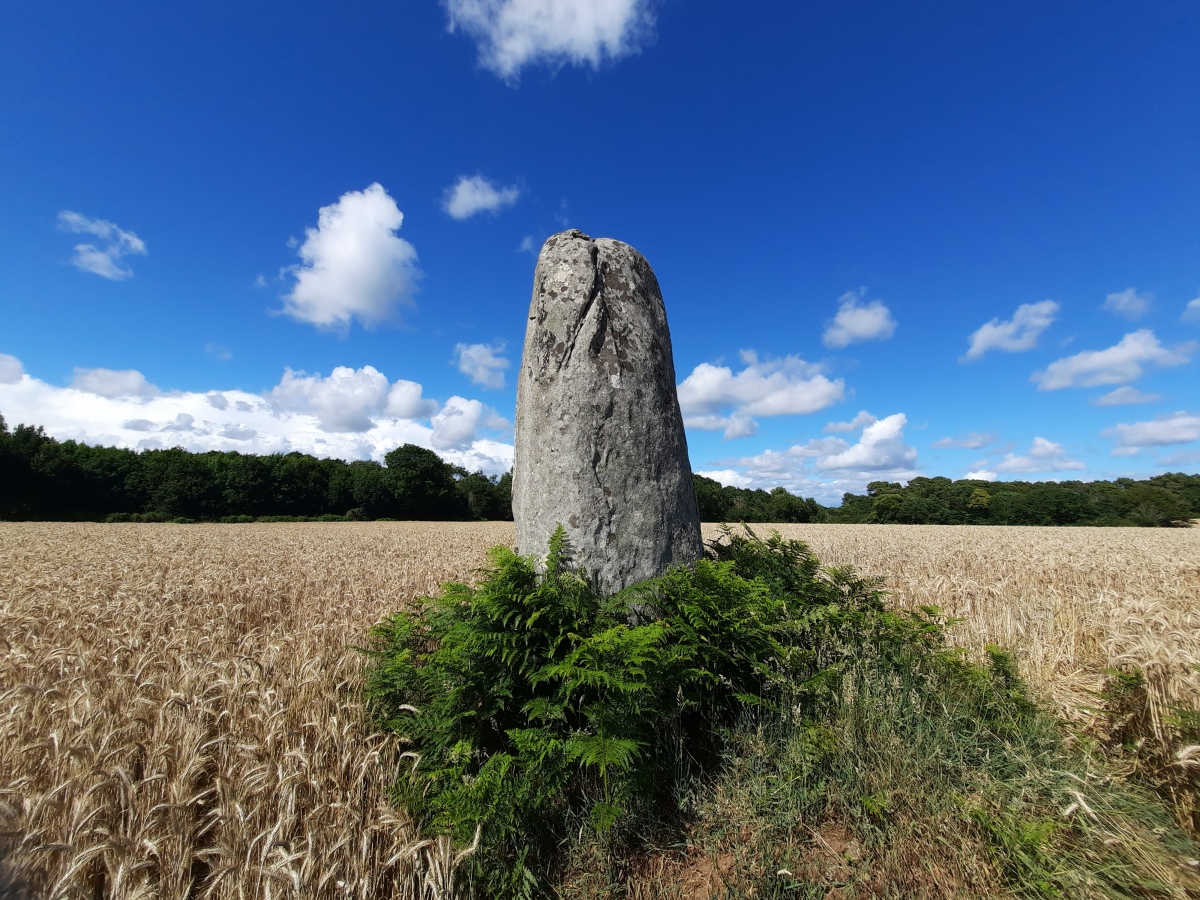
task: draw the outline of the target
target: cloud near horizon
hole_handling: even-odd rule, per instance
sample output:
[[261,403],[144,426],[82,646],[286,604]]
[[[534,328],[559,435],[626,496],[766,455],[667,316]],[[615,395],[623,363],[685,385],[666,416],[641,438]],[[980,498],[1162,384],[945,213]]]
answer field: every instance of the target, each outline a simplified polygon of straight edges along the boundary
[[133,276],[132,268],[121,263],[125,257],[136,255],[147,255],[148,251],[144,242],[134,233],[120,228],[112,222],[101,219],[91,219],[75,211],[63,210],[58,215],[58,226],[61,231],[79,234],[88,234],[98,239],[98,244],[80,243],[75,246],[72,263],[76,268],[115,281],[124,280]]
[[542,64],[556,70],[564,65],[587,66],[598,71],[605,62],[612,62],[633,54],[653,40],[655,19],[650,0],[447,0],[443,0],[451,32],[461,30],[476,43],[480,65],[511,85],[516,85],[524,66]]
[[386,453],[405,442],[435,450],[449,462],[492,475],[507,472],[513,462],[509,423],[480,401],[454,396],[443,405],[422,396],[422,385],[401,379],[393,382],[373,367],[337,367],[327,376],[286,369],[279,383],[261,395],[236,389],[201,392],[159,390],[137,370],[78,369],[70,387],[53,386],[24,372],[18,359],[0,356],[0,409],[11,428],[20,423],[42,426],[57,439],[142,450],[179,446],[198,452],[212,450],[267,454],[297,451],[321,457],[382,460]]
[[1020,455],[1009,452],[999,462],[989,465],[986,460],[975,464],[980,470],[973,475],[987,481],[984,476],[992,473],[1023,474],[1050,473],[1064,471],[1078,471],[1086,469],[1086,465],[1080,461],[1069,457],[1061,444],[1053,442],[1036,435],[1027,454]]
[[767,450],[754,456],[713,461],[713,468],[696,471],[723,484],[739,487],[769,489],[781,485],[796,495],[813,497],[824,504],[838,503],[845,492],[863,493],[869,481],[882,480],[906,482],[921,473],[917,450],[906,443],[903,434],[908,419],[904,413],[896,413],[865,425],[859,440],[854,445],[839,437],[824,437],[793,446],[784,451]]
[[972,432],[960,437],[956,436],[948,437],[933,441],[930,446],[937,449],[954,448],[980,449],[993,443],[998,439],[994,433],[986,433]]
[[334,203],[320,208],[317,227],[305,229],[305,238],[298,248],[301,263],[285,268],[281,274],[295,279],[291,291],[284,296],[282,313],[298,321],[345,334],[354,320],[367,328],[397,319],[401,307],[415,308],[414,295],[419,272],[415,247],[397,235],[405,217],[380,183],[373,183],[363,190],[346,192]]

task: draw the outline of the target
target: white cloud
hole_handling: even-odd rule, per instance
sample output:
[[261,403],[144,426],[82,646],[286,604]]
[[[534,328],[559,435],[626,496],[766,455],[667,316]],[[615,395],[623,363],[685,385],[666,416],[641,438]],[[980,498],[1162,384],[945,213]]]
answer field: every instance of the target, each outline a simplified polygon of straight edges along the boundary
[[160,389],[148,382],[143,374],[135,370],[115,370],[103,368],[86,369],[82,368],[75,368],[71,388],[104,397],[129,397],[146,399],[158,395]]
[[859,442],[853,445],[838,437],[824,437],[795,445],[784,451],[768,449],[754,456],[712,461],[712,468],[697,471],[722,483],[744,487],[770,489],[780,485],[796,495],[812,496],[825,503],[837,503],[845,492],[863,492],[870,481],[881,479],[907,481],[918,474],[917,451],[904,442],[903,429],[907,421],[904,414],[896,414],[866,425]]
[[1108,294],[1102,306],[1103,310],[1127,319],[1134,320],[1144,316],[1149,310],[1153,300],[1153,294],[1139,292],[1132,287],[1123,291]]
[[98,239],[98,244],[84,243],[75,245],[72,263],[79,269],[96,274],[111,280],[123,280],[133,276],[132,270],[121,262],[125,257],[133,255],[146,255],[148,251],[145,244],[135,233],[123,230],[113,223],[103,219],[90,219],[77,212],[65,210],[58,214],[58,226],[60,230],[78,234],[90,234]]
[[1145,447],[1188,443],[1200,439],[1200,415],[1183,411],[1179,411],[1172,414],[1158,417],[1153,420],[1126,424],[1119,424],[1102,432],[1103,436],[1116,438],[1118,450],[1125,449],[1134,452]]
[[751,479],[733,469],[722,469],[718,470],[696,471],[695,474],[714,480],[725,486],[730,486],[740,488],[750,487]]
[[802,445],[795,445],[788,449],[787,454],[791,457],[809,457],[814,458],[829,457],[847,450],[852,445],[840,438],[823,438],[811,440]]
[[754,436],[759,430],[759,424],[751,417],[743,413],[736,412],[727,419],[723,435],[725,439]]
[[967,472],[964,478],[968,480],[975,480],[993,482],[997,480],[997,473],[985,469],[982,470]]
[[1125,335],[1118,344],[1100,351],[1086,351],[1052,362],[1044,372],[1036,372],[1030,379],[1038,383],[1038,391],[1053,390],[1071,387],[1090,387],[1104,385],[1116,385],[1135,380],[1143,375],[1143,365],[1151,364],[1166,368],[1189,362],[1189,354],[1194,348],[1190,345],[1184,345],[1173,351],[1162,346],[1151,330],[1142,329]]
[[[277,387],[261,395],[238,390],[200,392],[128,390],[149,383],[135,371],[122,390],[112,379],[86,379],[70,387],[54,386],[28,375],[13,383],[0,383],[0,409],[10,424],[42,425],[55,438],[136,449],[180,446],[196,452],[236,450],[246,453],[285,453],[293,450],[322,457],[383,460],[385,453],[406,442],[437,450],[443,458],[471,470],[500,475],[512,466],[512,444],[479,431],[509,432],[509,424],[477,401],[452,398],[446,406],[461,411],[477,430],[474,439],[461,429],[448,437],[444,425],[438,448],[433,444],[435,403],[422,397],[422,385],[409,381],[391,382],[368,366],[358,370],[340,367],[328,378],[287,371]],[[345,430],[334,430],[340,415],[332,408],[340,402],[350,409],[342,418]],[[369,427],[361,431],[363,415],[369,419]]]
[[395,234],[403,222],[403,214],[382,186],[376,182],[364,190],[346,192],[336,203],[320,208],[317,228],[308,228],[298,252],[302,262],[284,271],[296,279],[291,291],[284,298],[283,313],[300,321],[345,332],[355,318],[366,327],[394,318],[399,307],[415,305],[412,298],[419,273],[415,247]]
[[522,238],[522,240],[518,248],[518,252],[524,252],[536,255],[537,249],[533,236],[527,235]]
[[267,398],[273,407],[282,412],[305,413],[315,416],[324,431],[361,433],[373,429],[376,417],[387,414],[398,417],[406,411],[408,419],[429,416],[436,406],[430,401],[421,401],[419,384],[414,398],[410,382],[398,382],[398,393],[383,373],[368,365],[356,370],[348,367],[336,367],[328,377],[286,369],[281,382],[268,393]]
[[1102,407],[1113,406],[1144,404],[1156,402],[1162,399],[1161,395],[1144,393],[1131,386],[1122,386],[1091,401],[1093,405]]
[[460,176],[456,183],[444,193],[443,208],[455,220],[464,220],[481,212],[498,213],[501,209],[514,205],[521,194],[518,186],[511,186],[498,188],[481,175],[474,176]]
[[489,0],[444,0],[451,30],[462,29],[477,44],[480,64],[509,83],[516,83],[523,66],[542,62],[554,68],[567,64],[588,65],[597,70],[605,61],[616,60],[636,52],[653,37],[654,19],[651,0]]
[[494,345],[457,343],[454,350],[454,360],[459,371],[466,375],[474,383],[489,389],[499,389],[505,385],[505,370],[510,367],[510,361],[500,355],[504,352],[505,345],[502,341]]
[[715,415],[685,416],[683,420],[685,428],[704,431],[723,431],[726,439],[756,435],[759,429],[757,421],[743,413],[735,413],[728,416]]
[[877,421],[877,418],[868,412],[864,410],[856,414],[854,418],[847,422],[830,422],[822,430],[827,433],[846,433],[856,431]]
[[960,437],[955,436],[943,438],[931,443],[931,447],[940,449],[954,447],[972,449],[979,449],[995,442],[997,438],[995,434],[972,432]]
[[690,429],[706,431],[718,431],[727,427],[729,423],[729,418],[724,416],[714,415],[697,415],[691,416],[685,415],[683,419],[685,428]]
[[383,412],[388,416],[399,419],[417,420],[427,418],[437,409],[437,402],[422,397],[423,388],[421,384],[401,379],[394,382],[389,390]]
[[220,436],[233,440],[240,441],[245,441],[252,440],[258,436],[258,432],[254,429],[247,426],[235,424],[228,424],[224,429],[219,432]]
[[1061,305],[1051,299],[1036,303],[1019,305],[1011,320],[1005,321],[995,318],[978,329],[968,337],[969,347],[967,353],[960,357],[960,362],[972,362],[982,358],[991,348],[1009,352],[1022,352],[1035,348],[1040,335],[1053,323]]
[[903,429],[907,422],[905,414],[897,413],[866,426],[858,443],[844,450],[818,459],[817,468],[823,470],[842,470],[860,472],[915,469],[918,452],[904,442]]
[[12,384],[19,383],[22,379],[24,375],[24,369],[20,360],[13,356],[6,354],[0,353],[0,384]]
[[1007,453],[1004,459],[994,465],[996,472],[1032,474],[1086,469],[1082,462],[1069,458],[1061,445],[1041,437],[1034,437],[1029,453],[1023,456]]
[[189,432],[194,430],[195,417],[187,413],[179,413],[172,422],[167,423],[161,430],[171,432]]
[[1181,316],[1181,321],[1194,322],[1200,322],[1200,296],[1189,302],[1185,308]]
[[[808,414],[844,399],[844,384],[841,379],[829,380],[822,372],[822,367],[793,356],[780,360],[760,361],[754,351],[744,351],[741,356],[745,367],[735,375],[730,367],[700,363],[677,388],[686,426],[708,430],[726,429],[730,437],[749,434],[753,417]],[[721,413],[731,407],[731,413]]]
[[497,430],[507,430],[511,425],[494,411],[477,400],[471,400],[453,395],[431,419],[433,429],[431,440],[432,446],[439,450],[462,450],[470,446],[476,439],[479,427]]
[[829,348],[843,348],[853,343],[889,339],[895,333],[896,323],[887,307],[880,300],[873,300],[867,303],[860,302],[865,298],[865,290],[848,292],[839,297],[839,309],[833,320],[824,333],[823,342]]

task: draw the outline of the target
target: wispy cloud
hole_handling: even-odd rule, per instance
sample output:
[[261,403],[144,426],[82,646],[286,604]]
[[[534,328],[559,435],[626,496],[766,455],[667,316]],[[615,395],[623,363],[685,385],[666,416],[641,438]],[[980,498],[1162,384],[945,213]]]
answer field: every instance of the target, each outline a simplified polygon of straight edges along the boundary
[[77,212],[65,210],[58,213],[58,227],[65,232],[93,235],[98,243],[80,243],[75,246],[72,262],[80,270],[93,273],[110,280],[122,280],[132,277],[134,271],[122,262],[128,256],[146,255],[148,251],[144,242],[133,232],[124,230],[108,220],[89,218]]
[[885,340],[892,337],[897,326],[888,308],[879,300],[865,301],[865,290],[846,292],[839,299],[837,313],[824,332],[823,343],[829,348],[840,349],[854,343]]
[[544,64],[554,69],[568,64],[599,69],[606,61],[614,61],[634,53],[653,39],[654,18],[651,0],[465,0],[442,0],[447,10],[451,30],[461,30],[474,40],[478,48],[480,64],[510,84],[518,82],[522,67],[533,64]]
[[1042,372],[1036,372],[1030,378],[1038,384],[1038,390],[1044,391],[1075,387],[1087,387],[1122,384],[1136,380],[1142,376],[1145,366],[1172,367],[1187,363],[1190,358],[1188,354],[1195,348],[1191,345],[1184,345],[1172,350],[1164,347],[1150,330],[1142,329],[1125,335],[1119,343],[1103,350],[1082,352],[1053,362]]
[[443,208],[453,219],[461,221],[483,212],[494,214],[515,204],[522,193],[517,185],[497,187],[481,175],[460,176],[453,186],[445,190],[443,198]]
[[1135,453],[1143,448],[1188,443],[1200,440],[1200,415],[1184,411],[1179,411],[1172,414],[1158,417],[1152,420],[1118,425],[1101,433],[1104,437],[1116,438],[1116,455],[1127,455],[1131,452]]
[[1162,399],[1161,395],[1144,393],[1132,386],[1122,386],[1091,401],[1093,405],[1101,407],[1129,405],[1144,404],[1156,402]]
[[1050,473],[1061,471],[1074,471],[1086,469],[1085,463],[1069,457],[1061,444],[1050,441],[1042,437],[1034,437],[1029,452],[1024,455],[1007,453],[1003,459],[992,467],[996,472],[1020,474]]
[[855,431],[877,422],[877,417],[862,409],[851,421],[841,422],[833,422],[827,423],[823,430],[826,433],[846,433]]
[[1115,315],[1131,320],[1135,320],[1142,317],[1150,310],[1153,299],[1153,294],[1145,292],[1140,292],[1131,287],[1123,291],[1108,294],[1102,305],[1102,309]]
[[292,289],[284,298],[283,312],[296,320],[345,333],[354,319],[369,327],[396,317],[399,307],[415,307],[413,296],[418,273],[416,248],[395,233],[403,223],[403,215],[381,184],[375,183],[363,190],[347,192],[336,203],[320,208],[317,228],[308,228],[298,250],[301,262],[282,273],[295,279]]
[[980,449],[993,443],[997,440],[997,436],[992,433],[972,432],[962,436],[953,436],[940,439],[931,443],[931,447],[940,449],[953,448]]
[[969,347],[967,353],[960,357],[960,362],[974,362],[981,358],[990,350],[994,349],[1012,353],[1035,349],[1039,337],[1053,322],[1060,309],[1060,305],[1051,299],[1036,303],[1020,305],[1010,320],[993,319],[979,328],[968,337]]

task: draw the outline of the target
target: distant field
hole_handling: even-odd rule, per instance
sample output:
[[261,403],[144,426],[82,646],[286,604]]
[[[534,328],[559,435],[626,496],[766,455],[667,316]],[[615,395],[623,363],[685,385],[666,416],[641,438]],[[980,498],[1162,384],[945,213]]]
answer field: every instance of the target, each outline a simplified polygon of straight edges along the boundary
[[[420,841],[400,813],[386,806],[385,790],[399,747],[367,734],[357,696],[361,657],[355,651],[371,623],[446,580],[470,578],[491,545],[513,541],[512,523],[369,523],[176,526],[0,523],[0,816],[11,868],[39,884],[38,897],[417,897],[430,866],[453,849]],[[1127,529],[784,525],[779,531],[808,542],[824,562],[883,576],[897,606],[933,604],[964,621],[953,633],[969,649],[995,642],[1016,651],[1023,673],[1064,715],[1082,721],[1107,668],[1128,663],[1145,668],[1155,709],[1200,702],[1200,529]]]

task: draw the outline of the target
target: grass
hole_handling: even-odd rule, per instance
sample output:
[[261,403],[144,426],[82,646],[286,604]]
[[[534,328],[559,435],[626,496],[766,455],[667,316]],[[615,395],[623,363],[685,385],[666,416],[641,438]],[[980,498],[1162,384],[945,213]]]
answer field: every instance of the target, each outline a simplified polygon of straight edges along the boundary
[[[377,621],[446,581],[470,578],[490,546],[512,541],[511,524],[368,523],[182,526],[176,525],[0,524],[0,819],[9,878],[29,883],[40,897],[430,897],[464,848],[428,839],[387,802],[387,788],[406,748],[369,733],[360,701],[361,659],[354,649]],[[1186,712],[1200,706],[1200,531],[889,526],[780,526],[785,536],[804,538],[825,564],[850,564],[885,577],[891,603],[910,610],[930,603],[963,620],[949,635],[981,661],[990,642],[1009,648],[1036,696],[1080,736],[1061,745],[1075,775],[966,780],[936,794],[886,786],[923,784],[928,760],[907,731],[865,745],[846,722],[831,734],[773,731],[778,725],[746,719],[727,746],[728,764],[704,796],[691,797],[689,826],[619,864],[583,844],[564,891],[591,897],[623,887],[628,896],[806,896],[775,873],[787,870],[813,896],[1009,896],[1043,880],[1068,896],[1084,896],[1045,872],[1045,852],[1077,829],[1092,829],[1102,845],[1113,822],[1153,823],[1154,798],[1134,790],[1115,809],[1096,799],[1096,785],[1131,779],[1176,792],[1174,811],[1184,825],[1196,801],[1176,772],[1189,772]],[[1154,824],[1130,846],[1162,847],[1169,823]],[[998,860],[1024,853],[1034,865],[1008,873]],[[798,759],[814,759],[801,780],[786,775]],[[845,787],[827,797],[813,786],[835,780]],[[1157,850],[1147,872],[1169,858]],[[1141,896],[1172,896],[1146,885]]]

